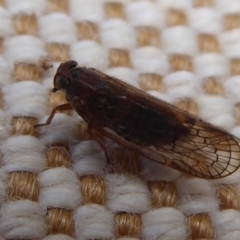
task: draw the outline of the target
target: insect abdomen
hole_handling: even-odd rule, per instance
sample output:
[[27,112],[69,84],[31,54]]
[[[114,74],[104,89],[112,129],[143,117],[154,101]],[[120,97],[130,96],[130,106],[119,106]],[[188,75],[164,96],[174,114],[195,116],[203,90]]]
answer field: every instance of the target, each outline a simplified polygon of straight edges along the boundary
[[88,106],[89,110],[101,123],[105,127],[107,127],[115,131],[119,135],[127,140],[127,141],[135,143],[139,145],[146,146],[158,144],[165,144],[172,143],[181,136],[188,134],[189,129],[179,122],[178,119],[175,119],[163,112],[159,112],[144,106],[139,103],[135,102],[124,97],[115,96],[107,95],[99,95],[88,101]]
[[[116,132],[127,140],[135,143],[141,145],[147,146],[152,145],[156,145],[160,144],[163,145],[173,142],[181,136],[186,135],[189,130],[184,126],[177,121],[177,119],[170,117],[164,113],[158,112],[135,103],[132,107],[131,111],[129,111],[127,116],[119,123],[116,129]],[[172,128],[174,124],[175,128]]]

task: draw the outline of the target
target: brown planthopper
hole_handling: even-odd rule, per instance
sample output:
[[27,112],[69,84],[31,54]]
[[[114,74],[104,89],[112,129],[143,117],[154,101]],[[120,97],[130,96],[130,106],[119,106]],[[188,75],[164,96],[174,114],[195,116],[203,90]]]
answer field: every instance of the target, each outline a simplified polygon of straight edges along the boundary
[[156,98],[113,77],[108,76],[101,72],[91,68],[77,67],[78,62],[71,60],[61,64],[58,69],[55,75],[53,92],[60,90],[65,92],[68,103],[55,107],[51,113],[45,124],[40,124],[36,126],[49,125],[57,111],[74,109],[88,124],[90,128],[96,130],[105,136],[145,157],[183,172],[188,173],[194,176],[204,178],[215,179],[227,176],[236,171],[240,165],[240,148],[239,144],[240,140],[229,133],[206,122],[197,117],[179,109],[174,106]]

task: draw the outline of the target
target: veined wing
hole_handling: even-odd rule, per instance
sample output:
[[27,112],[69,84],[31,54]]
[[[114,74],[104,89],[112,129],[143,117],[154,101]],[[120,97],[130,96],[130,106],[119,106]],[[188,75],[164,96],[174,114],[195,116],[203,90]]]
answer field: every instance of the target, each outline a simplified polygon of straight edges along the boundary
[[207,123],[201,120],[197,120],[196,124],[192,125],[188,135],[181,136],[171,143],[148,146],[141,146],[128,141],[120,136],[110,129],[106,128],[98,129],[97,130],[114,141],[150,159],[173,168],[182,172],[188,173],[194,176],[202,178],[215,179],[228,176],[237,170],[240,165],[240,151],[239,142],[240,140],[230,134]]

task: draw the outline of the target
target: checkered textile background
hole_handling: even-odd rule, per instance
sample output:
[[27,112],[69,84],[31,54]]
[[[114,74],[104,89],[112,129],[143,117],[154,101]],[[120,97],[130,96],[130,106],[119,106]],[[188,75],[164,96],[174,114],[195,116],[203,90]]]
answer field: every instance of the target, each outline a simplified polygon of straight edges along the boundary
[[174,170],[146,159],[140,159],[133,153],[113,148],[111,143],[108,147],[114,150],[121,171],[111,172],[104,171],[106,159],[103,151],[86,131],[86,125],[76,113],[71,111],[56,114],[51,125],[34,129],[35,124],[45,122],[52,108],[66,102],[63,92],[50,93],[53,83],[53,77],[60,63],[70,59],[77,60],[80,66],[92,67],[123,80],[166,101],[201,117],[214,124],[223,128],[240,137],[240,0],[95,0],[0,0],[0,185],[0,234],[3,239],[85,240],[96,239],[192,240],[197,239],[240,240],[240,214],[239,210],[240,188],[240,170],[226,178],[213,181],[186,176]]

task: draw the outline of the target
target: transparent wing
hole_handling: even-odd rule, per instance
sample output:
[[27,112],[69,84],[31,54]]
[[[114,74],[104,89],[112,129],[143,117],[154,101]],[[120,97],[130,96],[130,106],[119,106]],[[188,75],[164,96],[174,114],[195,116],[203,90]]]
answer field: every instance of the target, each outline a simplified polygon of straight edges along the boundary
[[240,140],[228,133],[220,129],[214,127],[204,121],[198,120],[195,125],[191,126],[191,129],[188,135],[180,137],[175,141],[167,145],[141,146],[127,141],[108,128],[101,129],[102,134],[124,146],[148,158],[173,168],[182,172],[188,173],[194,176],[202,178],[215,179],[228,176],[237,170],[240,165],[240,151],[239,142]]
[[152,146],[144,150],[144,155],[158,162],[157,154],[161,155],[165,161],[164,164],[168,165],[183,172],[186,172],[198,177],[214,179],[224,177],[230,175],[238,169],[240,165],[240,153],[239,140],[235,137],[223,131],[204,124],[204,122],[197,122],[197,124],[193,125],[188,135],[181,137],[174,142],[165,146]]

